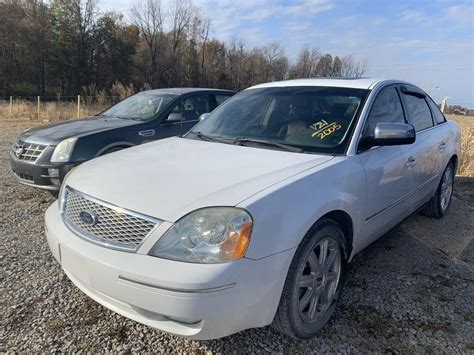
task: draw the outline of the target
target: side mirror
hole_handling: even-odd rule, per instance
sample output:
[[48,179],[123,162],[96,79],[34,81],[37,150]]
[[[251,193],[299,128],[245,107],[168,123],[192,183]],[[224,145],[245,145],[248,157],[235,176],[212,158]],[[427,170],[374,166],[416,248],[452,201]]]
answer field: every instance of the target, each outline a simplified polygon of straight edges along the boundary
[[369,148],[375,146],[382,146],[405,145],[414,143],[416,139],[416,135],[414,127],[410,124],[396,123],[378,123],[375,128],[374,136],[364,139],[363,144],[364,148]]
[[167,119],[167,122],[178,122],[183,120],[183,114],[180,112],[174,112],[170,113]]
[[205,113],[199,116],[199,121],[202,121],[208,117],[210,113]]

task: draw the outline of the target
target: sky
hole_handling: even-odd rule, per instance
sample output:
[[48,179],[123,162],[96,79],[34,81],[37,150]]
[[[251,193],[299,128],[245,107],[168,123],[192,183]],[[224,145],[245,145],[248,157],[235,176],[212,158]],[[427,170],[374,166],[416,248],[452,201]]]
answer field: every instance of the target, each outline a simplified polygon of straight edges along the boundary
[[[457,104],[474,108],[474,0],[455,1],[449,0],[414,0],[408,1],[374,0],[189,0],[200,9],[203,16],[211,20],[211,35],[225,41],[233,39],[241,40],[247,47],[261,46],[275,41],[280,43],[291,60],[295,60],[300,49],[305,46],[317,48],[322,52],[340,56],[349,55],[367,62],[366,76],[406,80],[418,85],[438,101],[444,97],[450,97],[447,104]],[[139,0],[99,0],[99,8],[103,11],[120,11],[127,17],[131,6]],[[168,8],[173,0],[162,0],[163,6]]]

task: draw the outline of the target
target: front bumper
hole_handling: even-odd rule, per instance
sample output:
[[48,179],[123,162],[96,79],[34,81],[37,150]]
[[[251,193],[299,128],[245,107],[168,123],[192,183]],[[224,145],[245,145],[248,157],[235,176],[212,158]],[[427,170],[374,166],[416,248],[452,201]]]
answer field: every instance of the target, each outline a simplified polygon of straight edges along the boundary
[[277,308],[288,268],[292,258],[294,249],[258,260],[242,259],[231,263],[217,264],[196,264],[172,261],[146,255],[122,252],[105,248],[86,241],[72,233],[64,224],[56,202],[46,211],[46,235],[49,246],[54,256],[74,284],[89,296],[104,306],[124,316],[157,329],[182,336],[197,339],[211,339],[223,337],[245,329],[265,326],[271,323]]
[[[52,191],[58,191],[60,187],[60,182],[63,180],[65,176],[76,164],[55,164],[43,161],[45,159],[39,159],[34,163],[17,159],[15,155],[10,152],[10,165],[13,172],[18,181],[23,184]],[[56,176],[51,176],[48,169],[57,169],[58,175]]]

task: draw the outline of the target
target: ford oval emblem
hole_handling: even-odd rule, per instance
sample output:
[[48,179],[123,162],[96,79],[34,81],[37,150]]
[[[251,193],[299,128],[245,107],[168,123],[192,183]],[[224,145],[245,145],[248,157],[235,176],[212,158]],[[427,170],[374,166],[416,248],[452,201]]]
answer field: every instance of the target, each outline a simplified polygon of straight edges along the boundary
[[79,217],[83,223],[87,224],[88,225],[94,225],[98,223],[98,216],[96,212],[89,210],[84,210],[79,212]]

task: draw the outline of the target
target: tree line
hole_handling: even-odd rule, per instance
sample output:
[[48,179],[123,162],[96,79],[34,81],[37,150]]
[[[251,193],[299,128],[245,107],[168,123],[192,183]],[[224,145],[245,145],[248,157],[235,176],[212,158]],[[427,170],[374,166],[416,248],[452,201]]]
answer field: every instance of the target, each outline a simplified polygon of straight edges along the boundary
[[322,77],[361,77],[365,70],[365,63],[356,61],[352,56],[341,57],[321,52],[316,48],[303,47],[294,61],[290,61],[281,45],[275,42],[259,47],[249,48],[239,40],[224,41],[211,37],[211,21],[189,0],[174,0],[170,8],[165,8],[159,0],[139,0],[131,7],[128,21],[120,12],[101,12],[96,0],[52,0],[46,3],[41,0],[0,0],[0,94],[9,95],[74,95],[83,93],[93,95],[98,92],[109,92],[117,83],[136,90],[153,88],[189,86],[214,87],[239,90],[258,83],[295,78]]

